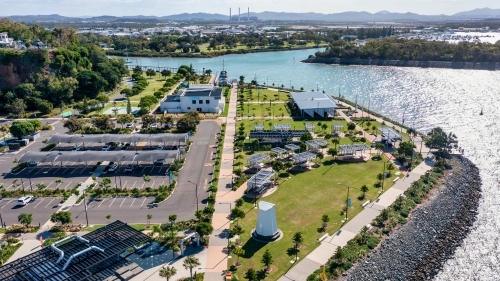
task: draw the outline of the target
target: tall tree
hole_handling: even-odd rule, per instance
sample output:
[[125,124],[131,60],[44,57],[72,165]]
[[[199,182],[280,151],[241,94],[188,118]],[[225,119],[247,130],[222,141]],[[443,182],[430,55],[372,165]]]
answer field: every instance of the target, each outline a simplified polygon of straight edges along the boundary
[[177,271],[174,267],[170,266],[164,267],[164,266],[160,269],[159,274],[159,276],[163,278],[166,278],[167,281],[177,273]]
[[261,261],[262,264],[264,264],[266,271],[269,270],[270,267],[273,262],[273,258],[269,250],[270,249],[266,249],[266,250],[263,255]]
[[33,216],[32,214],[24,213],[20,213],[22,214],[18,215],[18,221],[19,223],[25,225],[23,226],[27,226],[31,224],[33,220]]
[[187,256],[189,257],[186,257],[183,263],[183,267],[187,270],[188,268],[190,272],[191,281],[193,281],[193,276],[192,272],[193,268],[194,268],[200,265],[198,258],[191,256]]

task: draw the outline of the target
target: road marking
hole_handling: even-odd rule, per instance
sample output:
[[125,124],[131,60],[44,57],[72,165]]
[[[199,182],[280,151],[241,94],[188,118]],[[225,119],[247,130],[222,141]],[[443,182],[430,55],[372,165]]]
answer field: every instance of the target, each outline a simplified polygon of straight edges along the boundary
[[143,188],[146,182],[144,181],[141,187],[141,190]]
[[147,197],[145,197],[141,205],[141,208],[143,206],[145,201],[146,201]]
[[3,206],[0,208],[2,209],[6,206],[12,201],[15,199],[12,199],[10,200]]
[[120,207],[121,207],[128,197],[124,198],[124,199],[120,205]]
[[132,206],[136,199],[137,198],[134,198],[130,206]]
[[154,180],[150,187],[153,188],[154,188],[154,184],[155,182]]
[[43,199],[36,205],[35,206],[34,208],[36,208],[40,203],[44,201],[45,198],[41,198]]
[[79,167],[80,169],[80,164],[76,167],[75,168],[70,174],[72,174],[76,171],[78,170]]
[[47,208],[52,202],[53,201],[57,198],[53,198],[46,206],[45,208]]
[[51,182],[50,184],[46,186],[47,189],[50,185],[54,184],[54,182]]
[[7,190],[15,184],[13,183],[8,187],[5,189]]
[[126,189],[126,185],[127,181],[125,181],[125,182],[122,186],[123,188],[123,185]]
[[99,205],[100,206],[96,206],[99,207],[106,201],[103,197],[103,199]]
[[113,204],[117,197],[115,197],[110,204],[109,206],[110,208],[112,204]]
[[133,187],[132,185],[132,190],[134,188],[136,183],[138,182],[136,181],[135,180]]
[[161,186],[165,185],[164,184],[164,181],[163,180]]
[[71,182],[69,183],[68,183],[66,187],[64,189],[66,190],[68,187],[72,182]]

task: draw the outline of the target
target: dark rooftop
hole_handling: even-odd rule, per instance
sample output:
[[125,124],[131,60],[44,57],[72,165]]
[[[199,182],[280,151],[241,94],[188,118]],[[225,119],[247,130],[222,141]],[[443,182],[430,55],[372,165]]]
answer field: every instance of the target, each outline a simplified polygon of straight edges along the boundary
[[222,88],[204,89],[198,89],[194,88],[192,89],[188,89],[184,92],[183,96],[221,96],[222,94]]
[[[62,255],[51,247],[46,247],[41,250],[26,256],[0,267],[0,280],[5,281],[60,281],[64,280],[69,281],[83,280],[96,281],[104,280],[114,274],[116,270],[129,262],[121,256],[129,248],[142,242],[148,241],[149,237],[141,232],[120,221],[115,222],[82,236],[81,238],[71,238],[55,247],[65,254]],[[92,246],[93,250],[89,250]]]

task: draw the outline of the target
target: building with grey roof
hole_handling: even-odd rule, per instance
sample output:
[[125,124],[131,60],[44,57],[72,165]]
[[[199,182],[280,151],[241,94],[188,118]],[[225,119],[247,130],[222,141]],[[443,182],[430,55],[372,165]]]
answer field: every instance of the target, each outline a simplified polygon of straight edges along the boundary
[[223,111],[225,103],[225,99],[222,93],[222,88],[217,88],[210,84],[201,84],[197,85],[190,85],[189,88],[182,89],[178,91],[177,95],[168,95],[160,104],[161,111],[168,113],[182,113],[192,111],[196,111],[206,113],[220,113]]
[[324,118],[330,116],[334,116],[335,110],[337,103],[332,96],[319,92],[292,92],[291,94],[293,101],[299,110],[302,117],[313,118]]

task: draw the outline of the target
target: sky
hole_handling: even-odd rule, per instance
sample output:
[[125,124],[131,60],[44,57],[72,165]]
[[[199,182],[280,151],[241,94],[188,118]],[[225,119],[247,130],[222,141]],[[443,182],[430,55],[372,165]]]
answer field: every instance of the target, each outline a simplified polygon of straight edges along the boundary
[[35,15],[58,14],[65,16],[93,16],[106,15],[119,16],[148,15],[163,16],[182,13],[193,13],[197,12],[229,14],[229,8],[232,7],[233,14],[237,13],[238,7],[241,7],[242,13],[249,7],[251,12],[273,11],[278,12],[315,12],[328,14],[349,11],[365,11],[373,13],[383,10],[394,12],[412,12],[427,15],[445,14],[449,15],[459,12],[488,7],[494,9],[500,8],[500,0],[365,0],[315,0],[311,2],[303,0],[179,0],[0,0],[0,16],[19,15]]

